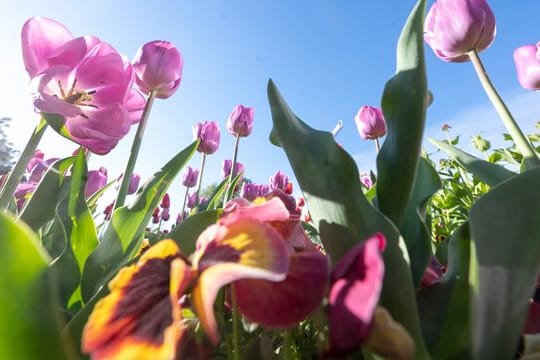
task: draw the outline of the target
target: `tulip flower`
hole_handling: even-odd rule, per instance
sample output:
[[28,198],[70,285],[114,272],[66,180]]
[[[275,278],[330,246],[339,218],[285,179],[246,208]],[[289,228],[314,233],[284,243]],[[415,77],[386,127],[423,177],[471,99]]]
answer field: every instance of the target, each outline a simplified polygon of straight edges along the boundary
[[166,193],[163,197],[161,202],[160,207],[164,209],[169,209],[170,207],[170,197],[168,193]]
[[91,196],[100,189],[107,184],[107,168],[102,167],[98,170],[93,170],[88,172],[88,175],[85,190],[85,197],[89,198]]
[[485,0],[437,0],[431,7],[425,19],[424,32],[424,39],[430,46],[438,57],[445,61],[452,62],[463,62],[469,60],[468,52],[473,50],[479,52],[485,49],[491,44],[495,37],[496,31],[496,26],[494,14]]
[[540,41],[535,45],[525,45],[514,50],[514,61],[517,72],[519,82],[523,88],[533,90],[540,90]]
[[246,107],[242,105],[236,105],[233,109],[228,118],[226,126],[229,133],[232,135],[240,137],[245,137],[251,134],[253,128],[254,116],[254,108]]
[[194,124],[193,129],[193,136],[194,140],[200,139],[200,142],[197,151],[210,155],[216,152],[219,146],[220,140],[220,134],[219,127],[217,123],[212,121],[206,121]]
[[278,189],[284,191],[285,191],[289,182],[289,179],[287,175],[280,171],[279,171],[272,175],[269,180],[270,188],[271,190]]
[[189,188],[194,187],[197,183],[199,172],[198,170],[188,166],[183,173],[182,179],[182,183],[185,187]]
[[[229,176],[230,176],[231,172],[232,161],[230,160],[224,160],[222,164],[222,177],[225,178]],[[240,173],[244,171],[244,166],[242,163],[236,162],[233,174],[233,178],[237,176]]]
[[373,186],[373,182],[371,178],[370,174],[365,173],[361,173],[360,176],[360,182],[365,188],[369,190]]
[[16,202],[17,210],[20,211],[37,186],[37,183],[33,182],[24,182],[17,185],[14,195]]
[[139,186],[140,180],[140,175],[136,174],[133,174],[131,177],[128,189],[128,194],[134,194],[137,190]]
[[46,160],[42,160],[36,163],[34,163],[34,165],[29,175],[28,180],[30,182],[39,183],[41,180],[45,172],[49,169],[52,164],[58,160],[60,159],[58,158],[50,158]]
[[157,98],[165,99],[173,95],[179,87],[182,78],[183,62],[182,56],[174,44],[167,41],[151,41],[141,46],[138,50],[133,61],[133,66],[136,77],[136,83],[141,91],[147,95],[153,90]]
[[44,154],[41,150],[37,149],[34,153],[33,157],[31,158],[26,167],[26,171],[29,172],[31,172],[37,164],[41,163],[42,162],[44,158]]
[[170,219],[170,215],[169,208],[163,208],[162,212],[161,213],[161,220],[164,221],[168,221]]
[[191,193],[193,194],[188,194],[187,202],[186,204],[187,208],[191,209],[198,205],[198,197],[196,193]]
[[355,117],[355,122],[358,131],[360,135],[363,139],[376,139],[385,135],[386,133],[386,122],[383,113],[381,109],[376,107],[366,105],[361,107]]
[[244,182],[242,185],[240,192],[240,196],[245,199],[249,201],[253,201],[256,198],[260,196],[259,192],[260,186],[254,183],[248,182]]

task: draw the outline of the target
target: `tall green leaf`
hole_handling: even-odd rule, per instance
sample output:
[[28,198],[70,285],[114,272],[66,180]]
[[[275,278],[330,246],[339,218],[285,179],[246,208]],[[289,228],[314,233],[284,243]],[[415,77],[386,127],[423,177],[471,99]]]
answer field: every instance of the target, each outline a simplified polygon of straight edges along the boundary
[[471,277],[476,285],[473,303],[474,325],[473,329],[475,354],[478,359],[510,359],[514,355],[523,326],[529,303],[535,287],[540,265],[540,192],[538,191],[540,182],[540,168],[535,168],[516,176],[494,188],[475,203],[470,212],[470,221],[471,235],[474,242],[478,264]]
[[488,185],[495,186],[507,180],[516,175],[517,174],[499,165],[475,157],[447,143],[430,138],[428,139],[431,143],[440,149],[444,151],[468,171],[479,178],[482,181]]
[[384,255],[386,269],[381,302],[391,313],[394,318],[405,326],[416,341],[417,350],[416,359],[429,358],[424,346],[419,324],[406,247],[395,226],[385,217],[369,204],[362,192],[358,176],[358,170],[353,159],[335,142],[331,133],[313,129],[297,118],[282,97],[271,79],[268,85],[268,95],[273,119],[274,131],[290,162],[308,204],[314,224],[318,227],[320,238],[334,264],[352,247],[376,232],[383,232],[387,239],[387,246]]
[[57,309],[57,304],[54,292],[54,278],[48,268],[48,258],[40,249],[39,242],[35,234],[23,223],[15,223],[15,220],[0,212],[0,264],[0,344],[0,359],[30,360],[37,359],[67,359],[72,358],[72,349],[67,338],[62,337],[60,331],[61,322]]
[[419,0],[412,11],[403,28],[397,47],[397,58],[396,75],[388,81],[385,87],[382,99],[382,107],[387,123],[387,136],[377,158],[378,179],[377,186],[377,197],[380,210],[396,224],[401,223],[413,189],[419,156],[421,151],[428,95],[424,59],[423,25],[425,9],[425,0]]
[[84,268],[81,283],[82,296],[85,301],[89,300],[99,289],[110,276],[126,263],[139,248],[146,227],[155,208],[158,204],[177,174],[190,159],[199,144],[197,140],[175,156],[143,186],[136,199],[129,206],[121,207],[114,212],[101,240],[95,251],[90,255]]
[[420,158],[412,194],[406,210],[404,219],[399,228],[405,240],[410,257],[413,282],[415,286],[419,285],[429,260],[432,255],[431,242],[431,235],[426,219],[426,207],[431,196],[441,188],[441,181],[436,171],[428,160],[424,158]]

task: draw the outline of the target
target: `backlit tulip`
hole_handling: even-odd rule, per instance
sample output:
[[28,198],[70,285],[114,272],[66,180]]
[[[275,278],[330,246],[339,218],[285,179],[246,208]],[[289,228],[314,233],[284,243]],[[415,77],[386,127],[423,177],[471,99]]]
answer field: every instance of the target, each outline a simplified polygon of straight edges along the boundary
[[136,174],[133,174],[131,177],[128,189],[128,194],[132,194],[136,192],[139,186],[140,179],[140,175]]
[[[229,176],[231,172],[232,161],[230,160],[224,160],[222,164],[222,177],[225,178]],[[244,165],[238,162],[236,162],[233,175],[233,178],[237,176],[239,173],[244,171]],[[238,181],[241,182],[241,181],[242,180]]]
[[496,24],[494,14],[485,0],[437,0],[430,9],[425,19],[424,32],[424,39],[430,46],[438,57],[445,61],[454,62],[463,62],[469,59],[467,52],[475,50],[479,52],[487,48],[493,42],[496,32]]
[[363,139],[376,139],[385,135],[386,133],[386,122],[382,111],[380,108],[366,105],[361,107],[355,117],[355,123],[358,131],[360,135]]
[[199,170],[193,168],[189,166],[184,170],[182,178],[182,184],[186,187],[190,188],[195,186],[197,183],[198,178],[199,174]]
[[269,182],[270,186],[270,190],[278,189],[282,191],[285,191],[288,183],[289,183],[289,179],[287,175],[280,171],[279,171],[270,177]]
[[169,209],[170,207],[170,197],[168,193],[166,193],[163,197],[161,202],[160,207],[164,209]]
[[88,198],[100,189],[107,184],[107,172],[106,168],[102,167],[98,170],[93,170],[88,172],[87,182],[85,189],[85,196]]
[[193,136],[194,140],[200,139],[200,142],[197,151],[207,154],[212,154],[216,152],[219,146],[220,140],[220,134],[219,127],[217,123],[212,121],[205,121],[203,122],[194,124],[193,129]]
[[167,41],[163,41],[155,40],[147,43],[141,46],[137,52],[133,62],[133,66],[136,77],[136,82],[142,92],[149,95],[150,91],[155,91],[156,97],[164,99],[169,97],[174,94],[181,82],[183,65],[183,58],[175,45]]
[[254,116],[254,108],[246,107],[242,105],[236,105],[233,109],[228,118],[226,126],[229,133],[236,136],[245,137],[251,134],[253,128]]
[[540,41],[535,45],[528,45],[520,47],[514,50],[514,61],[517,72],[519,82],[524,89],[536,90],[540,90]]

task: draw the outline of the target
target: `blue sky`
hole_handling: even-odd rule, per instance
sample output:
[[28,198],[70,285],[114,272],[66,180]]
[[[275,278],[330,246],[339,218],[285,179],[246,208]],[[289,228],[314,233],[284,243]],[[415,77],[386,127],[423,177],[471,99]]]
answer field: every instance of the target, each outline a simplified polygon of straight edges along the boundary
[[[192,140],[191,126],[195,122],[206,120],[218,121],[222,131],[221,150],[209,157],[205,184],[218,179],[222,160],[232,156],[233,138],[225,130],[226,119],[233,106],[239,103],[256,108],[254,133],[241,141],[239,160],[246,165],[246,176],[258,182],[266,182],[269,176],[280,169],[293,175],[283,152],[266,141],[272,124],[266,96],[266,84],[269,77],[274,80],[297,115],[316,128],[331,130],[340,118],[345,125],[337,140],[356,159],[360,170],[368,170],[375,163],[374,145],[359,138],[352,120],[359,107],[366,104],[378,105],[386,81],[393,75],[395,67],[395,45],[401,28],[415,0],[374,1],[286,0],[176,1],[142,2],[97,0],[89,2],[28,0],[23,2],[7,2],[0,13],[2,54],[0,58],[0,115],[13,117],[9,138],[19,147],[23,146],[38,118],[33,112],[20,53],[19,29],[27,18],[37,15],[49,16],[65,24],[75,35],[92,34],[111,44],[131,59],[142,42],[158,39],[169,40],[176,44],[184,56],[184,75],[179,91],[170,99],[156,101],[147,130],[136,169],[145,179]],[[429,86],[436,99],[428,112],[426,135],[442,138],[441,124],[450,123],[453,133],[462,135],[464,148],[469,149],[469,136],[480,133],[496,143],[505,128],[492,110],[470,64],[442,63],[426,46],[426,58]],[[481,55],[494,82],[525,129],[532,130],[534,122],[540,120],[540,94],[521,89],[516,79],[512,56],[513,48],[540,40],[538,21],[540,0],[505,1],[491,0],[491,5],[497,20],[497,36],[494,44]],[[113,177],[123,170],[135,128],[109,156],[92,156],[90,167],[106,166]],[[50,156],[67,156],[76,147],[50,131],[41,147]],[[179,182],[173,185],[173,201],[179,201],[181,191]],[[190,165],[199,166],[200,157],[196,155]]]

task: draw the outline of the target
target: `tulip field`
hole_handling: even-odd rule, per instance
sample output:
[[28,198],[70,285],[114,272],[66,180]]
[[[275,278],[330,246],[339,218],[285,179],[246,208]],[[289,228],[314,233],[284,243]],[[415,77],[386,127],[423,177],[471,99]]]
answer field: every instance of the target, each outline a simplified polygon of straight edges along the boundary
[[[224,127],[212,120],[193,124],[193,140],[164,164],[155,164],[155,175],[146,178],[135,172],[140,153],[151,151],[142,144],[146,129],[153,127],[152,111],[177,93],[184,74],[184,57],[175,44],[165,40],[146,41],[130,61],[105,40],[92,35],[77,35],[57,20],[42,16],[30,17],[21,27],[22,62],[31,82],[33,107],[40,118],[13,166],[0,179],[0,359],[153,359],[477,359],[540,359],[540,121],[536,133],[526,134],[492,82],[481,56],[497,40],[496,16],[486,0],[418,0],[409,15],[405,14],[397,45],[395,74],[385,84],[380,105],[361,105],[354,119],[360,141],[372,141],[377,168],[363,173],[337,139],[342,122],[331,132],[313,128],[284,97],[271,78],[266,86],[272,124],[269,141],[286,155],[294,174],[274,170],[267,184],[251,181],[238,154],[257,121],[254,108],[240,103],[232,109]],[[506,129],[505,146],[492,146],[489,140],[477,134],[471,142],[482,158],[463,149],[463,141],[444,123],[442,140],[424,137],[427,113],[438,96],[430,91],[424,51],[431,51],[449,67],[467,62]],[[518,47],[513,54],[517,81],[525,90],[540,90],[540,43]],[[109,154],[130,131],[135,133],[121,176],[111,180],[105,167],[89,170],[89,156]],[[71,156],[55,159],[39,149],[45,130],[55,132],[78,146]],[[208,157],[219,151],[223,135],[234,138],[231,158],[223,162],[221,177],[209,188]],[[171,206],[170,183],[178,177],[182,184],[181,208]],[[423,149],[427,141],[439,151],[436,157]],[[192,159],[200,166],[187,166]]]

